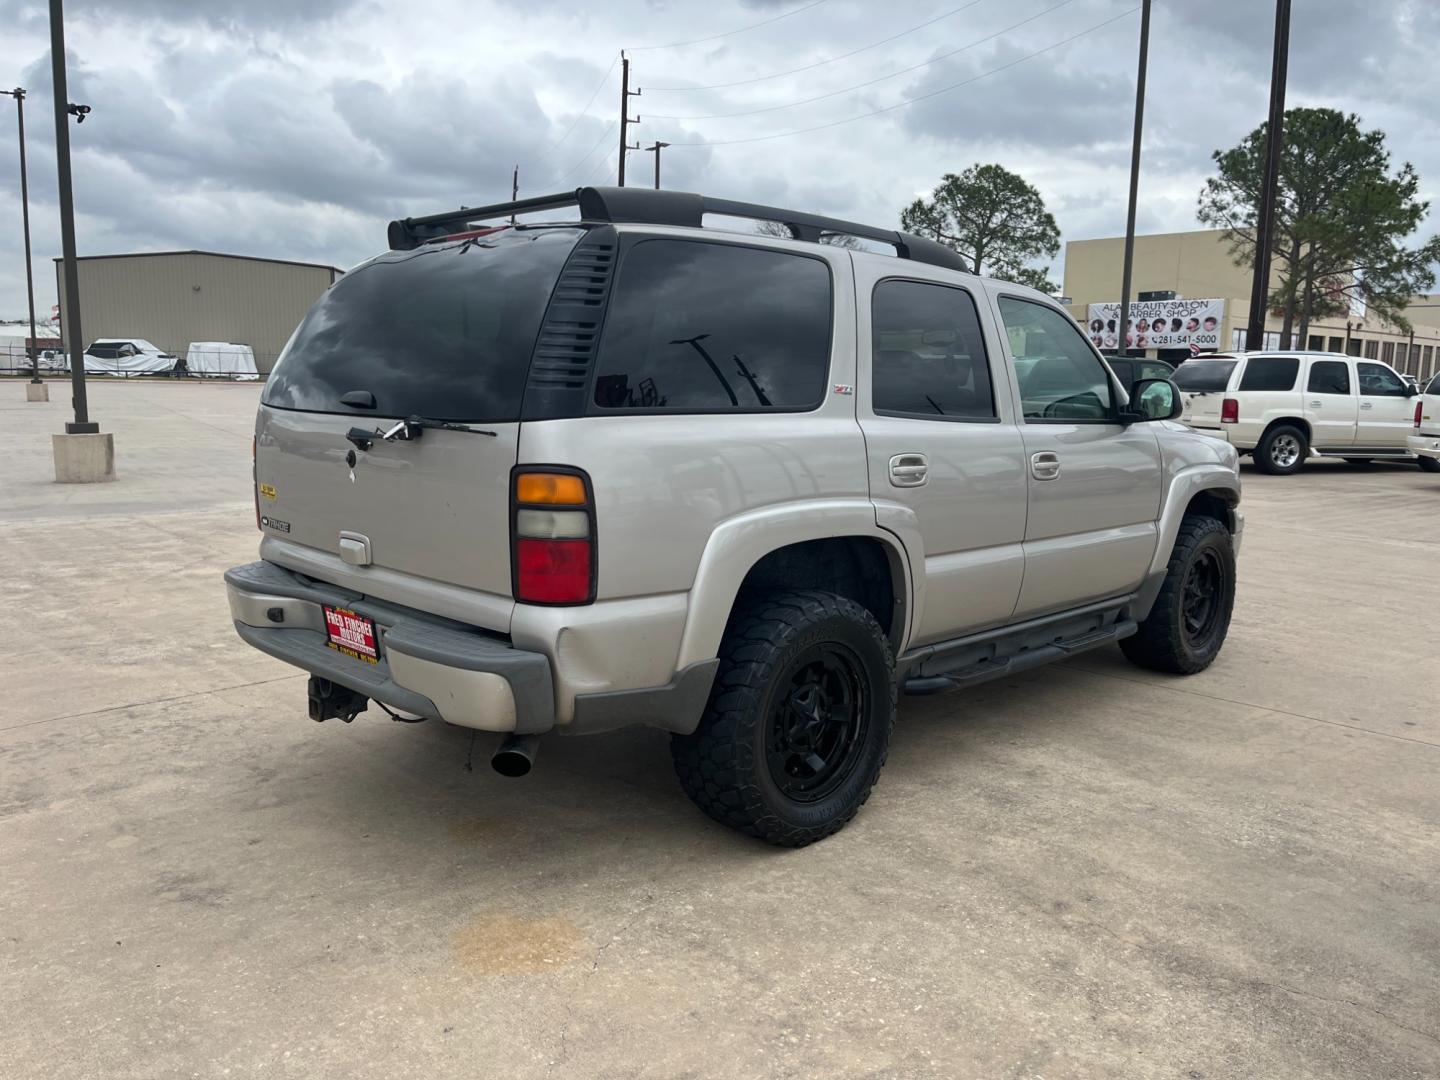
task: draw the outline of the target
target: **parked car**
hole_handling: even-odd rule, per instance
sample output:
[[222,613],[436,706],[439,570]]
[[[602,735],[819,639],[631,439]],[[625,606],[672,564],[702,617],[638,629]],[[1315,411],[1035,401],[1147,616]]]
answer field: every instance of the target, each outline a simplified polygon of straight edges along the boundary
[[[1216,659],[1229,625],[1242,522],[1236,450],[1171,422],[1181,403],[1172,382],[1143,379],[1129,396],[1064,309],[1040,291],[966,274],[955,252],[918,236],[679,192],[585,188],[575,193],[391,223],[390,248],[330,286],[296,332],[266,384],[256,423],[255,497],[261,560],[226,572],[233,625],[250,645],[306,670],[311,718],[351,720],[372,701],[401,717],[428,717],[505,736],[491,763],[504,774],[528,772],[542,733],[584,734],[640,723],[671,732],[673,762],[685,792],[717,821],[777,844],[800,846],[838,831],[865,802],[885,760],[898,688],[915,694],[967,687],[1114,642],[1138,665],[1175,673],[1197,673]],[[779,222],[798,240],[703,229],[707,212]],[[478,228],[477,223],[578,205],[582,221]],[[898,258],[815,242],[822,230],[888,243]]]
[[121,375],[125,376],[146,374],[167,373],[174,369],[178,358],[173,354],[166,353],[149,341],[139,338],[103,338],[95,340],[84,352],[84,363],[87,374]]
[[187,374],[200,377],[227,378],[242,381],[257,381],[259,377],[252,348],[248,344],[227,342],[191,342],[187,351],[184,367]]
[[1289,474],[1298,471],[1310,456],[1340,457],[1360,464],[1378,459],[1412,460],[1407,441],[1412,423],[1414,389],[1393,368],[1380,362],[1327,352],[1280,351],[1213,355],[1183,363],[1173,377],[1186,398],[1181,421],[1196,430],[1223,438],[1242,453],[1252,454],[1257,467],[1268,474]]
[[1413,430],[1407,441],[1408,448],[1416,457],[1421,468],[1428,472],[1440,473],[1440,374],[1430,380],[1423,394],[1416,398],[1413,419]]

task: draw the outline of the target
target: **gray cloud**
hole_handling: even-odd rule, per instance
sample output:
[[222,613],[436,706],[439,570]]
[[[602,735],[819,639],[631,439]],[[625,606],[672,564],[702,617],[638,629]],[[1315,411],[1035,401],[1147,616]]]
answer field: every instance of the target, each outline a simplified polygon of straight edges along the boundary
[[[671,147],[662,156],[665,185],[815,210],[885,225],[943,174],[979,161],[999,161],[1041,188],[1068,239],[1112,233],[1123,224],[1137,16],[947,93],[919,97],[1002,66],[1128,10],[1134,0],[1078,0],[951,58],[858,90],[845,90],[997,33],[1057,0],[988,0],[876,49],[863,48],[961,4],[835,0],[752,31],[669,51],[640,46],[711,37],[799,8],[805,0],[614,0],[603,7],[544,0],[147,0],[69,0],[70,98],[95,106],[84,127],[72,127],[81,252],[199,247],[348,264],[374,253],[389,217],[505,198],[513,165],[520,165],[522,195],[615,178],[618,69],[606,70],[621,46],[632,47],[637,141],[715,144]],[[1194,200],[1216,149],[1232,145],[1264,117],[1269,65],[1268,26],[1254,25],[1255,0],[1156,5],[1140,222],[1148,231],[1194,228]],[[1440,194],[1440,141],[1428,51],[1440,34],[1440,6],[1427,0],[1372,0],[1360,33],[1352,0],[1309,0],[1297,10],[1292,40],[1291,102],[1341,107],[1388,131],[1395,160],[1414,160],[1432,197]],[[43,307],[54,299],[47,261],[58,250],[45,12],[38,0],[0,0],[13,79],[28,87],[33,225]],[[0,108],[0,316],[23,307],[15,149],[6,110]],[[661,116],[750,111],[837,92],[813,103],[721,120],[672,121]],[[649,183],[653,156],[630,154],[630,182]],[[656,89],[738,81],[742,84],[707,93]],[[813,127],[823,130],[752,143],[717,144]],[[901,107],[851,123],[836,122],[895,104]],[[814,64],[794,76],[761,77]]]

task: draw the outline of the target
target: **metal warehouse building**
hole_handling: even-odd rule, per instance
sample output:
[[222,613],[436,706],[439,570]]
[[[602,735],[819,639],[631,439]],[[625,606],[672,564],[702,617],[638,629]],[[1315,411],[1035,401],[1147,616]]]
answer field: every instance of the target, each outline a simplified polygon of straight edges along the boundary
[[[98,338],[139,337],[183,358],[191,341],[221,341],[248,344],[253,350],[259,372],[268,372],[296,326],[317,298],[343,271],[331,266],[201,251],[181,251],[83,257],[78,260],[81,326],[86,345]],[[60,259],[54,260],[63,319],[69,318]]]

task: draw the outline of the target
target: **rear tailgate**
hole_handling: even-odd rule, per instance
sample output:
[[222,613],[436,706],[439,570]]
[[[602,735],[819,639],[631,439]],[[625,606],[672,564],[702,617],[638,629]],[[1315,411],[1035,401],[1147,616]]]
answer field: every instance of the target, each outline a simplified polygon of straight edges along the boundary
[[[511,471],[516,462],[523,402],[531,359],[550,299],[581,228],[519,228],[465,234],[465,238],[382,255],[345,275],[317,302],[282,355],[266,387],[257,423],[256,476],[265,557],[300,572],[377,597],[507,632],[512,599],[509,514]],[[466,426],[467,431],[419,425],[409,438],[383,439],[380,433],[411,417]]]
[[1221,425],[1221,409],[1227,386],[1237,363],[1235,359],[1217,359],[1213,360],[1189,360],[1179,366],[1172,377],[1182,394],[1183,409],[1180,422],[1199,428],[1219,429]]

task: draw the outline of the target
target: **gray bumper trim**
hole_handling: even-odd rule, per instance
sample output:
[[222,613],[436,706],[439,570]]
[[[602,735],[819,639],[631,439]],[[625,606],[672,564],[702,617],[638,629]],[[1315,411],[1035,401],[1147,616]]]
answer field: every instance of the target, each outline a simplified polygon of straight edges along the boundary
[[564,733],[587,734],[606,731],[634,724],[642,724],[681,734],[692,734],[701,719],[720,661],[716,658],[694,663],[682,669],[671,683],[653,688],[575,695],[573,722],[560,729]]
[[[310,579],[269,562],[262,561],[231,569],[224,574],[227,585],[238,593],[289,598],[319,605],[344,606],[373,619],[382,631],[380,664],[372,665],[344,656],[327,647],[324,633],[313,629],[291,629],[235,623],[242,638],[263,651],[398,708],[428,716],[445,718],[429,698],[394,683],[384,656],[388,652],[412,657],[448,668],[496,675],[508,682],[515,704],[515,731],[520,734],[548,732],[556,723],[551,661],[544,654],[516,649],[506,642],[438,616],[366,597],[354,591]],[[403,704],[396,695],[412,702]]]

